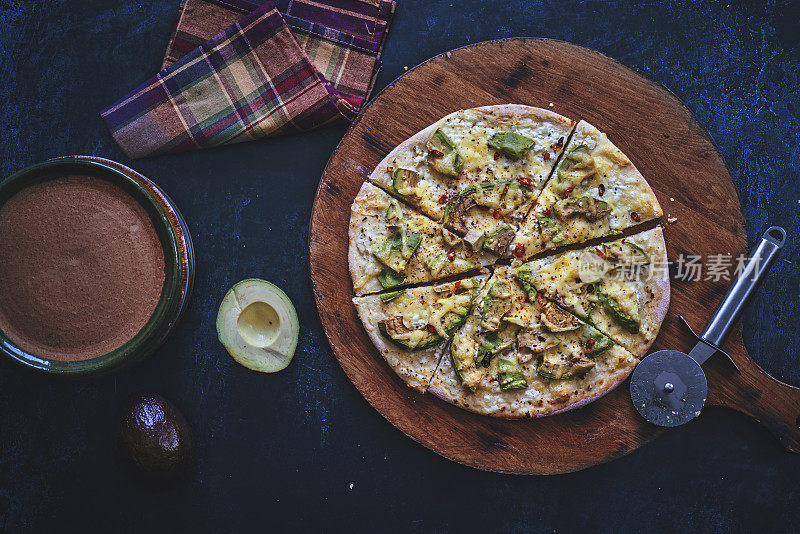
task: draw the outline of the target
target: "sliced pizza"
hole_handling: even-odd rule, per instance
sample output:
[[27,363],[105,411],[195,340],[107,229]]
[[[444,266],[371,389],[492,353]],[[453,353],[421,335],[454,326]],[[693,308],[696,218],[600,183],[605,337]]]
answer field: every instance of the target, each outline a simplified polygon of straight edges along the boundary
[[466,272],[493,263],[497,256],[471,248],[459,237],[432,220],[418,213],[371,183],[364,183],[352,206],[349,233],[349,265],[355,293],[358,296],[405,284],[414,284],[434,281],[445,277]]
[[403,142],[378,165],[368,179],[437,221],[446,220],[448,227],[464,236],[469,229],[482,232],[489,240],[489,245],[498,249],[505,238],[498,235],[511,227],[514,231],[521,224],[543,187],[575,124],[569,119],[547,110],[527,106],[507,104],[456,111]]
[[486,285],[478,298],[473,312],[456,334],[432,379],[428,391],[449,402],[477,413],[501,417],[538,417],[554,414],[581,406],[607,393],[627,377],[638,361],[632,354],[591,325],[582,321],[541,296],[530,301],[511,267],[499,267]]
[[669,305],[670,291],[666,249],[661,228],[657,227],[625,238],[580,250],[574,250],[527,262],[518,269],[515,276],[526,288],[531,298],[539,293],[553,300],[582,319],[592,324],[638,357],[642,356],[654,341]]
[[425,391],[436,368],[447,340],[464,322],[471,311],[475,297],[488,277],[486,274],[458,281],[431,286],[404,289],[382,294],[352,298],[357,312],[371,340],[394,371],[411,387],[420,391]]
[[547,249],[620,233],[624,229],[661,216],[662,210],[650,186],[628,158],[599,130],[585,121],[580,121],[566,148],[557,168],[539,196],[536,204],[525,220],[513,246],[527,257]]

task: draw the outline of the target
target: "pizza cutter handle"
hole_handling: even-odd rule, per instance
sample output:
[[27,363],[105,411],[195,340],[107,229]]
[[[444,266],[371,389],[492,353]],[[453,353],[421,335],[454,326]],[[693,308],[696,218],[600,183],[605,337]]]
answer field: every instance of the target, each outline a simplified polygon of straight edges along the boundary
[[777,255],[784,244],[786,237],[786,231],[781,226],[771,226],[764,234],[756,247],[751,253],[740,273],[711,319],[701,336],[702,339],[717,347],[721,346],[741,314],[745,306],[769,270]]

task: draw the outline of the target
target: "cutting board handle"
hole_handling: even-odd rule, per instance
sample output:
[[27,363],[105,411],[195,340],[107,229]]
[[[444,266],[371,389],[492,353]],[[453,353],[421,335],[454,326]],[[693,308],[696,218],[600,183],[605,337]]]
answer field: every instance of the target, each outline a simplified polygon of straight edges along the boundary
[[709,400],[711,404],[726,406],[752,417],[767,427],[770,431],[789,452],[800,453],[800,389],[775,379],[749,358],[737,358],[741,374],[727,373],[723,380],[729,381],[730,386],[714,392],[714,398]]

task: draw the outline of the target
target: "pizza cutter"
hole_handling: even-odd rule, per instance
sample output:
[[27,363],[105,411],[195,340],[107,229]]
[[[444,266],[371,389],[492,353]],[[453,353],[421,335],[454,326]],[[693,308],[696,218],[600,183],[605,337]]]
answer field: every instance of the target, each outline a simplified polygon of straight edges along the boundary
[[660,350],[645,357],[637,366],[632,375],[630,386],[631,397],[636,410],[649,422],[665,427],[672,427],[684,424],[698,416],[706,400],[708,383],[701,365],[711,356],[718,352],[724,353],[736,368],[735,363],[720,347],[743,311],[744,307],[768,271],[785,241],[786,231],[777,225],[767,229],[703,332],[694,348],[688,354],[675,350]]

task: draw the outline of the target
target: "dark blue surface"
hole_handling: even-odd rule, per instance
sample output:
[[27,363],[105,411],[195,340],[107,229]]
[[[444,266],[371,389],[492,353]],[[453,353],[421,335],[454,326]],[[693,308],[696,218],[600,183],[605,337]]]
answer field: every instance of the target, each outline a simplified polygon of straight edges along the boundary
[[[197,276],[193,300],[185,318],[164,346],[146,362],[115,376],[66,381],[37,376],[0,361],[0,531],[35,529],[154,531],[336,530],[440,532],[483,528],[493,532],[734,530],[789,531],[800,521],[800,457],[784,452],[766,431],[751,420],[720,409],[706,409],[700,418],[622,459],[577,474],[525,478],[484,473],[444,460],[408,439],[378,415],[348,381],[332,355],[318,321],[307,274],[308,221],[319,175],[344,128],[131,163],[114,144],[96,113],[158,70],[179,1],[8,0],[0,2],[0,177],[26,165],[64,154],[96,154],[129,164],[161,185],[180,207],[193,233],[197,255]],[[400,0],[377,85],[379,90],[409,67],[448,49],[488,39],[515,36],[553,37],[594,48],[637,68],[669,88],[695,113],[726,159],[740,195],[751,241],[770,224],[781,224],[789,231],[788,245],[745,316],[745,345],[756,360],[775,376],[800,386],[798,236],[800,188],[800,8],[786,3],[670,3],[530,2]],[[169,397],[187,416],[198,444],[199,465],[193,477],[171,490],[147,493],[131,486],[112,462],[111,435],[117,407],[124,396],[145,387]],[[236,364],[217,342],[214,327],[217,306],[230,284],[251,276],[272,280],[295,301],[301,324],[300,346],[289,369],[273,375],[256,374]]]

